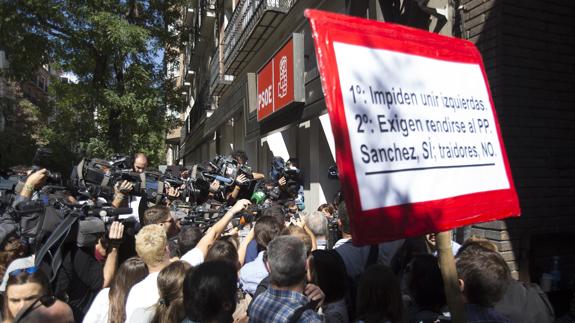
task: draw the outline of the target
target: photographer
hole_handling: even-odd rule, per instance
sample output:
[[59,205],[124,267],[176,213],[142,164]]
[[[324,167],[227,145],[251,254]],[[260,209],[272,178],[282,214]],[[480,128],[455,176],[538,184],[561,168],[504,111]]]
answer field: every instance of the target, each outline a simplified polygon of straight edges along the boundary
[[105,230],[103,222],[100,225],[96,224],[91,227],[90,234],[95,235],[99,234],[101,236],[96,243],[88,245],[78,246],[74,243],[69,243],[63,247],[63,259],[62,264],[56,275],[55,286],[55,295],[60,298],[66,300],[72,308],[76,322],[81,322],[95,296],[101,289],[109,286],[117,268],[118,250],[122,242],[124,230],[124,225],[118,222],[113,222],[109,229],[106,236],[104,236]]
[[[147,203],[145,196],[141,197],[132,195],[133,188],[133,184],[126,180],[116,183],[114,187],[114,194],[112,204],[115,208],[124,207],[130,207],[134,211],[130,214],[121,216],[122,219],[131,218],[140,224],[140,214],[142,214],[146,207]],[[137,173],[144,173],[148,165],[148,161],[146,155],[142,153],[138,153],[134,155],[134,161],[132,166],[132,170]]]
[[[5,290],[9,272],[16,270],[33,266],[35,261],[35,254],[37,245],[31,242],[30,238],[35,238],[38,231],[45,227],[39,228],[34,214],[27,214],[17,220],[12,217],[15,215],[7,211],[0,220],[0,226],[4,229],[0,231],[1,240],[6,242],[14,257],[5,263],[5,272],[2,273],[2,283],[0,286],[0,292]],[[16,190],[17,194],[12,204],[13,210],[19,208],[19,205],[25,205],[28,201],[40,199],[47,199],[42,203],[47,204],[49,197],[41,194],[39,190],[44,186],[48,177],[49,171],[45,169],[41,169],[34,172],[30,172],[23,184],[21,181]],[[74,199],[66,193],[62,192],[64,196],[70,203]],[[46,220],[43,224],[49,222],[51,222]],[[5,234],[1,233],[6,230]]]
[[280,189],[280,195],[279,200],[283,201],[290,200],[294,201],[299,211],[305,210],[304,199],[304,194],[302,174],[297,164],[297,158],[290,158],[286,163],[281,156],[275,156],[272,162],[272,167],[270,171],[270,177],[277,182]]
[[42,169],[28,175],[24,184],[19,194],[16,198],[13,205],[15,205],[22,201],[33,199],[35,191],[43,186],[46,180],[48,171],[46,169]]
[[[249,182],[250,180],[246,174],[240,173],[235,179],[235,184],[233,188],[227,195],[227,200],[230,205],[234,203],[239,199],[249,199],[253,190],[253,186]],[[240,165],[247,165],[248,159],[247,155],[244,151],[238,150],[234,150],[231,154],[232,159]],[[257,172],[253,172],[250,174],[254,182],[265,178],[265,175]]]
[[141,152],[134,155],[133,170],[134,171],[138,173],[144,173],[148,165],[148,161],[147,157],[143,152],[142,154]]

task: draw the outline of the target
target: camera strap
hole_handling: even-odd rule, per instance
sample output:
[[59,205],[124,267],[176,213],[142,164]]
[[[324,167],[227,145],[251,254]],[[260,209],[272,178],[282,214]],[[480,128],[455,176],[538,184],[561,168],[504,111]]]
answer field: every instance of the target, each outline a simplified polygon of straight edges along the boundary
[[[79,219],[79,217],[73,214],[71,214],[64,218],[62,222],[58,225],[54,231],[36,254],[35,259],[35,266],[38,267],[49,252],[51,255],[51,263],[50,263],[52,272],[49,278],[51,283],[56,279],[58,271],[62,263],[62,246],[65,242],[70,232],[72,227]],[[51,254],[52,247],[58,245],[53,254]]]
[[197,173],[198,169],[197,171],[198,166],[196,165],[195,164],[192,168],[192,171],[190,177],[193,181],[194,180],[197,178]]
[[319,303],[320,300],[316,300],[314,301],[309,301],[308,303],[297,308],[289,318],[288,323],[297,323],[305,311],[310,310],[315,310],[315,309]]
[[167,189],[164,186],[164,181],[159,181],[158,184],[158,189],[157,193],[158,193],[156,197],[156,204],[160,202],[161,200],[162,195],[165,193],[167,193]]
[[79,181],[79,182],[83,187],[85,184],[84,178],[83,174],[83,171],[85,159],[82,159],[78,165],[77,168],[77,174]]

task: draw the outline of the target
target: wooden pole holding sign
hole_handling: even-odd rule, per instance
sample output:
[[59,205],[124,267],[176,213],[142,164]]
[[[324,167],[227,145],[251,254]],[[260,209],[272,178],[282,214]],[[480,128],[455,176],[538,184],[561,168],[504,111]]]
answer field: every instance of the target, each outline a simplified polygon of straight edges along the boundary
[[455,266],[454,255],[452,254],[451,239],[451,231],[436,233],[436,246],[438,251],[439,265],[442,275],[447,303],[451,314],[452,322],[457,323],[463,323],[467,322],[465,315],[464,304],[459,287],[457,271]]

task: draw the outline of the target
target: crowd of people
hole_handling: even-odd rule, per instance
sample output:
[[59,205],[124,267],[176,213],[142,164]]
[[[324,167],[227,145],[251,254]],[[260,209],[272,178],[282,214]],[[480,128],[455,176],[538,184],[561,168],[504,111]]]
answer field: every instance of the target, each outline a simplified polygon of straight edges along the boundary
[[[0,289],[3,293],[2,322],[85,322],[89,323],[152,322],[174,323],[189,322],[450,322],[450,318],[433,235],[392,241],[370,246],[354,246],[345,201],[317,206],[304,205],[301,183],[289,184],[284,175],[238,174],[233,183],[223,189],[217,179],[212,182],[207,196],[201,203],[219,211],[218,215],[200,226],[195,222],[186,225],[186,213],[177,210],[187,199],[178,188],[170,188],[162,202],[154,205],[131,194],[132,184],[127,181],[117,182],[112,198],[105,202],[116,208],[131,206],[133,213],[121,215],[116,221],[79,227],[90,239],[81,243],[65,236],[58,241],[59,248],[52,249],[38,261],[38,249],[22,240],[23,233],[7,225],[1,225],[0,276],[4,277]],[[492,243],[479,239],[471,239],[460,246],[453,242],[460,288],[468,322],[555,322],[554,313],[544,293],[535,285],[514,280],[507,264]],[[13,207],[42,196],[37,194],[46,181],[47,170],[39,170],[27,176],[12,203]],[[278,191],[263,198],[253,195],[254,185],[244,185],[247,180]],[[145,172],[148,166],[145,154],[136,154],[133,163],[133,172]],[[244,152],[236,151],[231,155],[238,164],[246,164],[248,159]],[[337,224],[336,240],[332,238],[331,222]],[[183,169],[180,175],[185,179],[191,170]],[[78,203],[75,196],[65,195],[71,202]],[[244,214],[254,214],[249,220]]]

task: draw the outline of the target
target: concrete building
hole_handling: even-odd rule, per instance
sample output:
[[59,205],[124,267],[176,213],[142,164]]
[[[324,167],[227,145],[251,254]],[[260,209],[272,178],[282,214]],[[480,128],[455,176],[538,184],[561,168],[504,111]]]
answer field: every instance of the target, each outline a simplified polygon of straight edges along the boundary
[[50,99],[48,88],[51,78],[60,76],[47,65],[40,67],[32,78],[22,82],[18,82],[1,73],[10,66],[2,51],[0,51],[0,156],[1,154],[0,167],[9,167],[31,158],[36,146],[42,142],[42,138],[37,135],[35,126],[38,121],[38,117],[35,112],[47,105]]
[[[411,1],[361,0],[357,1],[279,0],[196,0],[188,10],[194,14],[187,19],[191,27],[189,54],[184,62],[190,77],[190,109],[181,132],[177,158],[187,166],[239,148],[248,152],[251,167],[267,173],[273,155],[297,157],[304,173],[306,205],[309,210],[324,202],[331,201],[340,184],[327,178],[327,168],[334,164],[334,145],[319,77],[310,27],[302,12],[307,8],[314,8],[403,24],[468,39],[477,44],[483,55],[523,212],[521,218],[477,225],[461,232],[460,239],[473,234],[494,240],[518,277],[538,281],[541,272],[546,271],[552,255],[559,254],[565,282],[571,281],[575,259],[574,243],[567,247],[559,242],[575,235],[574,207],[572,202],[575,190],[574,142],[575,116],[573,106],[575,100],[574,39],[575,3],[558,0],[521,2],[508,0]],[[284,46],[293,41],[294,55],[301,57],[302,93],[278,112],[258,118],[257,76]]]
[[[327,201],[331,201],[339,189],[339,182],[327,178],[328,166],[335,165],[334,143],[321,87],[309,25],[302,12],[307,8],[317,8],[334,12],[353,14],[383,20],[384,13],[378,1],[300,1],[288,0],[272,1],[268,0],[250,1],[199,1],[195,2],[187,12],[193,11],[195,15],[187,20],[194,26],[189,45],[191,56],[187,62],[192,73],[190,95],[194,103],[182,129],[178,158],[186,165],[208,160],[219,154],[226,154],[235,149],[243,149],[249,154],[251,167],[267,173],[273,156],[296,157],[304,173],[306,205],[312,209]],[[257,110],[257,74],[284,45],[292,39],[298,55],[302,58],[299,64],[302,86],[299,101],[291,103],[280,112],[258,121]],[[400,19],[419,21],[417,16],[423,16],[426,21],[418,24],[432,29],[437,26],[437,18],[424,13],[418,6],[397,14]],[[443,31],[448,32],[451,26],[442,22]],[[436,6],[446,9],[447,5],[436,2]]]
[[560,256],[561,284],[564,290],[573,290],[575,283],[575,244],[571,242],[575,237],[575,206],[573,202],[575,194],[575,64],[573,58],[575,54],[575,3],[570,1],[513,1],[491,0],[485,1],[460,1],[461,8],[457,23],[462,37],[470,40],[477,45],[483,56],[508,155],[522,210],[522,217],[476,225],[470,233],[493,240],[514,271],[524,280],[539,281],[543,272],[548,272],[551,268],[553,256]]

